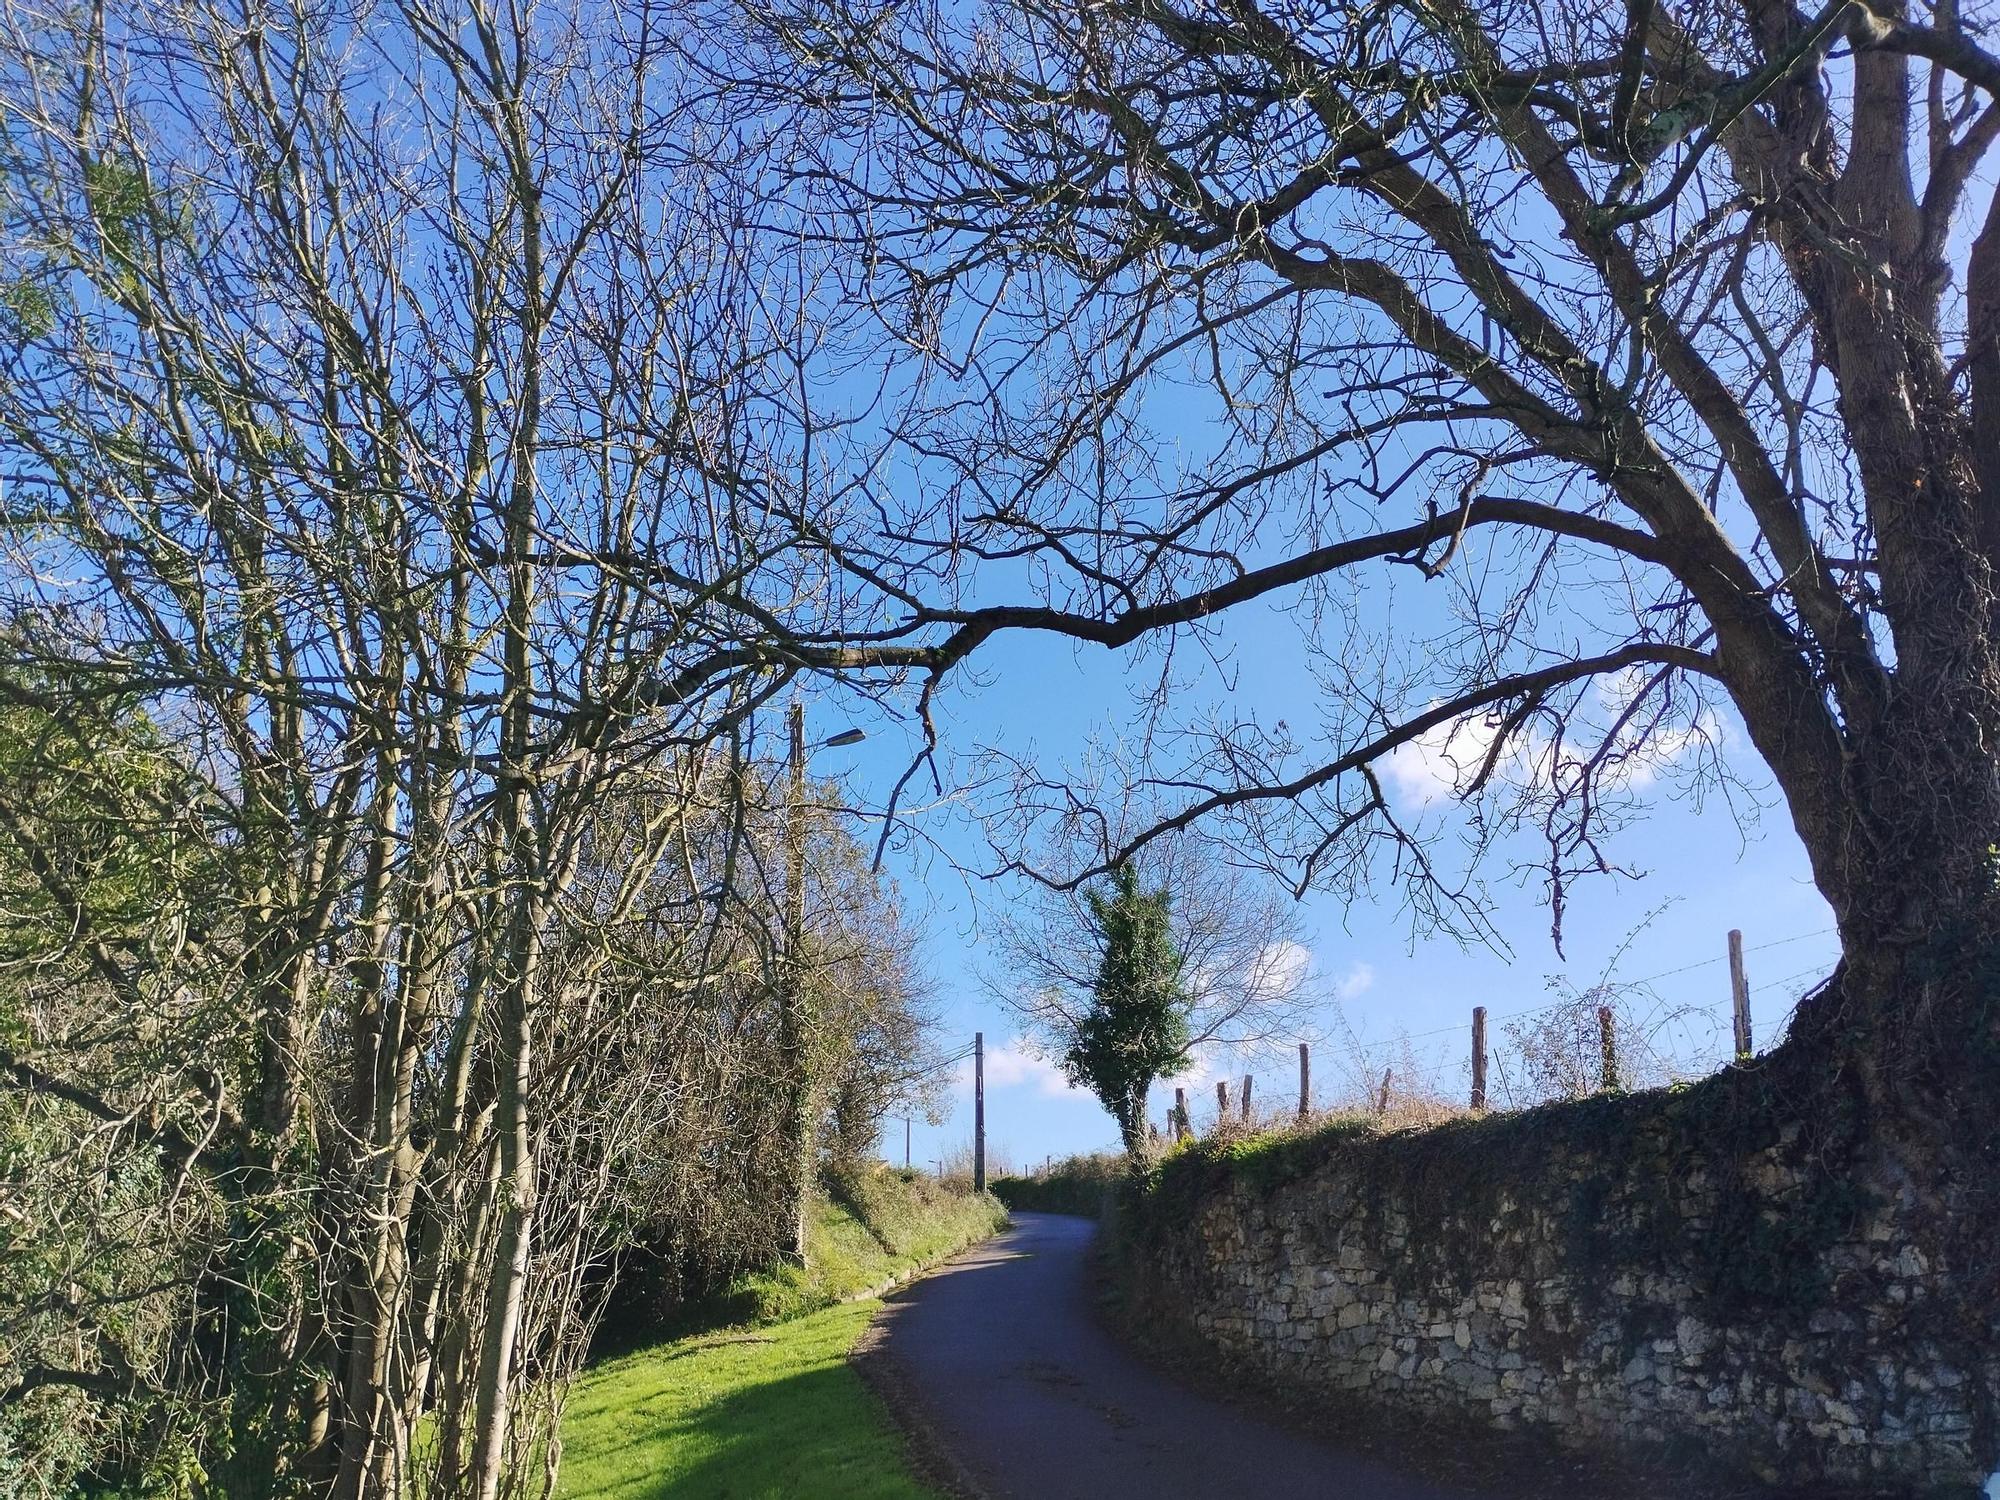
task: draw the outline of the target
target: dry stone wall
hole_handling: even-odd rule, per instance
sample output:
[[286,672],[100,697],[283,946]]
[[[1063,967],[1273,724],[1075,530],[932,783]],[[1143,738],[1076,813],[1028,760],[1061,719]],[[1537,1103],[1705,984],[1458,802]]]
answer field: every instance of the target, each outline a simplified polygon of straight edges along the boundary
[[1508,1427],[1539,1425],[1578,1442],[1699,1444],[1705,1454],[1763,1476],[1969,1495],[2000,1460],[2000,1322],[1975,1307],[1965,1284],[2000,1228],[1963,1222],[1958,1184],[1916,1152],[1873,1145],[1850,1127],[1780,1124],[1753,1089],[1728,1077],[1684,1094],[1601,1100],[1392,1136],[1338,1128],[1293,1140],[1201,1143],[1168,1162],[1125,1210],[1124,1263],[1140,1306],[1281,1381],[1336,1401],[1361,1398]]

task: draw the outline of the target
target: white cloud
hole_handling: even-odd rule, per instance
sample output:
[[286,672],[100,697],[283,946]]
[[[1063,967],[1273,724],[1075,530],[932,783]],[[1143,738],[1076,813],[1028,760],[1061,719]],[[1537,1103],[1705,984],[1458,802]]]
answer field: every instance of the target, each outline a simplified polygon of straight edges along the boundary
[[[1480,770],[1505,719],[1481,713],[1438,725],[1394,750],[1382,765],[1384,774],[1404,800],[1423,806],[1460,793]],[[1512,771],[1533,760],[1534,748],[1527,736],[1518,736],[1502,756],[1502,769]]]
[[1295,941],[1286,940],[1263,947],[1252,960],[1246,988],[1258,996],[1281,998],[1294,992],[1304,980],[1312,965],[1313,955],[1308,947]]
[[1169,1128],[1175,1089],[1185,1089],[1191,1118],[1198,1128],[1205,1128],[1202,1122],[1213,1120],[1216,1106],[1215,1085],[1218,1081],[1228,1082],[1232,1110],[1240,1105],[1239,1079],[1247,1072],[1257,1072],[1245,1060],[1228,1049],[1216,1048],[1197,1048],[1191,1056],[1189,1066],[1177,1074],[1157,1080],[1149,1095],[1149,1117],[1164,1128]]
[[[1505,722],[1505,714],[1478,712],[1435,727],[1393,751],[1380,766],[1386,778],[1402,800],[1422,807],[1464,793],[1483,767]],[[1707,709],[1697,709],[1694,721],[1651,724],[1652,704],[1645,706],[1621,730],[1620,739],[1629,754],[1602,772],[1601,788],[1633,791],[1651,785],[1661,774],[1704,744],[1722,739],[1722,724]],[[1632,669],[1600,678],[1595,687],[1595,712],[1588,715],[1565,756],[1576,755],[1578,748],[1594,746],[1652,679],[1649,673]],[[1513,735],[1494,763],[1493,781],[1520,786],[1545,780],[1550,775],[1551,743],[1532,724]],[[1631,744],[1643,734],[1643,747]]]
[[1336,999],[1342,1002],[1354,1000],[1372,988],[1376,977],[1372,966],[1362,961],[1356,961],[1334,982],[1333,991]]
[[1174,1088],[1184,1088],[1193,1096],[1220,1075],[1216,1070],[1214,1061],[1207,1048],[1197,1048],[1190,1055],[1189,1066],[1177,1074],[1159,1079],[1153,1087],[1171,1103]]
[[1656,731],[1639,751],[1621,762],[1610,783],[1622,789],[1638,789],[1651,785],[1663,771],[1692,751],[1702,742],[1703,735],[1693,728],[1670,728]]
[[[1726,737],[1723,722],[1705,706],[1698,709],[1691,723],[1670,723],[1654,729],[1643,746],[1630,755],[1619,767],[1614,784],[1626,788],[1641,788],[1652,784],[1665,770],[1706,743],[1721,745]],[[1610,723],[1631,704],[1634,695],[1642,690],[1649,677],[1635,668],[1600,680],[1597,691],[1601,707]],[[1647,710],[1643,707],[1626,733],[1627,739],[1645,730]]]
[[[1076,1092],[1057,1064],[1037,1054],[1018,1040],[1012,1043],[987,1049],[984,1058],[985,1083],[988,1090],[1017,1088],[1031,1085],[1040,1095],[1057,1097]],[[974,1063],[966,1058],[955,1070],[956,1079],[962,1090],[970,1091],[974,1079]]]

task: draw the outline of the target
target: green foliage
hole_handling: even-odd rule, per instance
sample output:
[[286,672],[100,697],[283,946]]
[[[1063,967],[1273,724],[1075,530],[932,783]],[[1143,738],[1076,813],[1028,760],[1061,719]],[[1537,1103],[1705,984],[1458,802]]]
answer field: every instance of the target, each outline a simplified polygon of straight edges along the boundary
[[131,257],[152,207],[150,192],[142,167],[105,155],[84,162],[81,179],[91,217],[102,239],[102,245],[115,275],[117,263]]
[[[0,1298],[0,1392],[38,1367],[106,1384],[104,1392],[52,1383],[0,1404],[0,1498],[96,1485],[163,1495],[190,1492],[205,1432],[212,1436],[218,1413],[202,1399],[162,1400],[149,1386],[185,1326],[206,1240],[216,1227],[215,1204],[198,1182],[177,1182],[152,1152],[105,1148],[103,1122],[43,1093],[0,1090]],[[0,1045],[13,1060],[138,1090],[153,1076],[160,1035],[180,1019],[175,995],[114,985],[106,973],[182,942],[213,878],[214,854],[202,836],[187,770],[145,714],[44,675],[8,677],[0,708]],[[161,1088],[139,1115],[158,1120],[182,1101]],[[138,1394],[122,1400],[108,1391],[128,1381]]]
[[887,1415],[847,1362],[848,1351],[880,1306],[871,1299],[826,1309],[756,1334],[709,1335],[660,1346],[599,1365],[582,1377],[569,1400],[563,1427],[564,1460],[559,1495],[579,1500],[666,1500],[670,1498],[752,1500],[809,1495],[826,1500],[924,1500],[935,1493],[912,1476]]
[[[79,958],[82,941],[93,937],[119,952],[158,939],[188,905],[206,904],[215,886],[214,859],[196,819],[199,796],[187,767],[144,711],[77,695],[72,684],[40,678],[0,682],[0,800],[11,832],[0,844],[0,960],[15,968],[35,959]],[[31,847],[44,863],[36,865],[26,851]]]
[[1076,1039],[1062,1061],[1071,1081],[1089,1088],[1118,1122],[1129,1150],[1134,1148],[1143,1129],[1146,1094],[1153,1080],[1187,1065],[1190,1040],[1187,991],[1183,982],[1183,961],[1170,930],[1170,896],[1166,890],[1142,891],[1136,871],[1128,862],[1110,872],[1111,893],[1088,891],[1087,898],[1104,945],[1090,1008],[1076,1025]]
[[1044,1172],[1029,1176],[1005,1176],[991,1182],[991,1191],[1009,1210],[1068,1214],[1086,1217],[1100,1217],[1107,1211],[1111,1199],[1131,1172],[1131,1159],[1121,1153],[1096,1153],[1064,1158]]
[[1234,1132],[1179,1141],[1133,1181],[1145,1210],[1138,1221],[1170,1221],[1174,1215],[1188,1213],[1211,1193],[1239,1183],[1266,1194],[1300,1179],[1354,1143],[1373,1140],[1383,1134],[1377,1116],[1356,1114],[1316,1118],[1304,1126],[1285,1125],[1254,1132]]
[[683,1303],[631,1299],[639,1333],[655,1336],[735,1323],[766,1323],[796,1317],[851,1298],[878,1291],[948,1257],[1006,1227],[1006,1210],[992,1194],[978,1195],[955,1191],[924,1174],[874,1165],[837,1178],[829,1194],[815,1201],[808,1227],[807,1268],[786,1264],[736,1276],[714,1295]]
[[[0,352],[12,353],[14,349],[44,338],[55,329],[64,300],[60,281],[61,265],[36,235],[24,232],[18,224],[0,247]],[[14,215],[20,195],[16,190],[18,168],[0,167],[0,214]]]
[[57,309],[56,293],[50,283],[40,276],[23,276],[0,281],[0,335],[15,343],[28,343],[48,335],[55,328]]
[[78,1392],[48,1391],[33,1399],[0,1407],[0,1500],[23,1500],[59,1492],[71,1485],[104,1440],[103,1422],[90,1399]]
[[809,1228],[807,1270],[789,1265],[739,1278],[724,1299],[736,1314],[767,1322],[792,1317],[845,1299],[881,1290],[1000,1230],[1006,1224],[1006,1211],[993,1196],[954,1192],[921,1174],[878,1168],[857,1173],[835,1184],[833,1195],[816,1204]]

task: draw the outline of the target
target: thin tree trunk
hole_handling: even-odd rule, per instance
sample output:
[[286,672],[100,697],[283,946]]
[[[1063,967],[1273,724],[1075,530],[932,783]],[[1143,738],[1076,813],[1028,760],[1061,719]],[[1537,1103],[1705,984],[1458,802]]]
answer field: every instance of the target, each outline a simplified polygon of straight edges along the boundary
[[506,606],[504,622],[500,819],[511,905],[507,960],[498,1009],[496,1126],[501,1157],[500,1225],[481,1341],[471,1483],[473,1500],[494,1500],[508,1453],[516,1357],[534,1225],[536,1173],[528,1108],[532,1060],[531,1011],[539,971],[548,861],[531,818],[530,793],[533,759],[535,568],[530,556],[534,545],[541,415],[541,340],[544,332],[542,230],[533,148],[521,105],[522,77],[514,77],[512,91],[500,106],[520,236],[519,407],[510,457],[511,472],[505,536]]
[[501,1164],[500,1227],[486,1301],[477,1390],[478,1419],[472,1458],[471,1493],[475,1500],[491,1500],[498,1491],[509,1432],[516,1355],[534,1222],[535,1169],[527,1107],[531,1053],[528,996],[536,975],[536,936],[532,930],[532,908],[524,895],[518,920],[526,931],[517,940],[516,957],[521,966],[503,990],[501,1056],[496,1115]]

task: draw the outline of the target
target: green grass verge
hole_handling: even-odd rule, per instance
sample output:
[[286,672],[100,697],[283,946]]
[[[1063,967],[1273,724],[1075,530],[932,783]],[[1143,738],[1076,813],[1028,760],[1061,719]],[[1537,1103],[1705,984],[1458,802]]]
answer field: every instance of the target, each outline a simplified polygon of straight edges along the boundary
[[576,1500],[759,1500],[811,1496],[832,1500],[932,1500],[936,1493],[911,1476],[898,1436],[878,1400],[847,1363],[847,1353],[880,1304],[866,1298],[757,1330],[702,1336],[611,1360],[588,1371],[573,1392],[565,1415],[561,1495]]
[[834,1197],[816,1204],[809,1240],[809,1272],[791,1268],[742,1278],[707,1312],[722,1328],[638,1350],[592,1366],[571,1393],[564,1421],[560,1495],[572,1500],[736,1500],[811,1496],[818,1500],[930,1500],[936,1493],[911,1475],[901,1441],[880,1403],[846,1361],[880,1304],[870,1294],[1004,1228],[1006,1212],[994,1199],[951,1192],[925,1177],[882,1169],[842,1184]]

